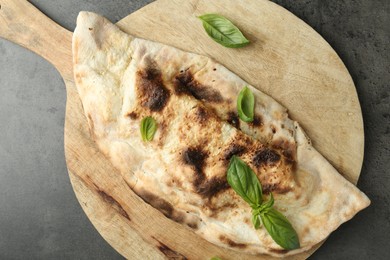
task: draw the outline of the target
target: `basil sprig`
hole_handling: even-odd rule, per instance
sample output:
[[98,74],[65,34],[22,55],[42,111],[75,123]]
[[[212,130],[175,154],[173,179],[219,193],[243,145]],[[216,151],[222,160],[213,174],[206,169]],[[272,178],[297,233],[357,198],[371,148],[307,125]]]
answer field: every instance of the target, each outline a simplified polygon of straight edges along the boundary
[[289,221],[288,221],[286,217],[275,209],[271,207],[264,211],[260,213],[261,220],[264,226],[275,242],[279,245],[285,249],[289,250],[296,249],[300,247],[299,240],[296,232]]
[[140,130],[141,136],[143,141],[150,141],[152,140],[157,129],[157,124],[154,118],[153,118],[149,116],[144,118],[141,121]]
[[237,48],[245,46],[250,43],[236,26],[230,21],[224,17],[220,15],[216,14],[205,14],[198,17],[202,22],[204,28],[207,33],[213,40],[226,47],[233,48]]
[[262,190],[261,185],[256,175],[250,167],[246,163],[236,156],[232,156],[229,165],[227,173],[227,181],[236,193],[248,203],[252,209],[252,222],[256,230],[261,227],[261,222],[267,231],[275,242],[283,248],[289,250],[296,249],[300,247],[298,236],[291,224],[284,215],[279,212],[274,208],[273,209],[274,200],[272,192],[268,201],[264,202],[262,196]]
[[245,122],[252,122],[254,119],[254,102],[255,102],[253,93],[252,92],[246,85],[240,92],[237,99],[237,111],[240,119]]
[[243,198],[252,208],[256,208],[260,206],[262,202],[262,191],[260,183],[257,177],[253,172],[251,168],[244,162],[236,156],[233,156],[230,161],[227,173],[227,180],[229,184],[241,198]]

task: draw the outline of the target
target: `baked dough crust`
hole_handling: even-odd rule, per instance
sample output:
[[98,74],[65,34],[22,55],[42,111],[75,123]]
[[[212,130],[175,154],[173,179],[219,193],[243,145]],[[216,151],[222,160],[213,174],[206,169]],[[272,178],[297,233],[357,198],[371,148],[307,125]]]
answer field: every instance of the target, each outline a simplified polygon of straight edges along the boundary
[[[275,256],[286,256],[308,250],[324,239],[341,224],[353,217],[356,213],[369,205],[369,199],[352,184],[342,177],[328,161],[313,148],[310,141],[298,123],[290,119],[285,108],[274,100],[210,58],[187,52],[158,43],[133,37],[125,33],[106,19],[93,13],[81,12],[78,17],[76,29],[73,36],[73,56],[75,81],[91,131],[91,135],[100,149],[121,173],[124,179],[138,195],[169,218],[185,225],[201,236],[214,244],[252,254],[267,254]],[[287,252],[275,243],[264,228],[255,230],[251,222],[251,209],[229,186],[226,181],[227,165],[232,155],[238,155],[254,170],[262,184],[265,194],[274,193],[275,207],[287,217],[297,232],[302,248]],[[255,119],[253,123],[246,123],[239,120],[236,112],[236,97],[243,86],[248,86],[255,95]],[[154,116],[159,126],[153,141],[144,143],[139,133],[140,122],[144,116]]]

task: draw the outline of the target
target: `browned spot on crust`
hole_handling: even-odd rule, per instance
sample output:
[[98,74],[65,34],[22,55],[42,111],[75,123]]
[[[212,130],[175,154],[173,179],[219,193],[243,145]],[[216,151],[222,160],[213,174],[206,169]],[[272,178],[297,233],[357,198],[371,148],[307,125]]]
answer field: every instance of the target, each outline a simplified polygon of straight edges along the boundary
[[224,159],[228,162],[229,162],[232,156],[235,155],[239,156],[240,155],[246,152],[247,148],[244,146],[239,144],[233,143],[224,151]]
[[171,249],[171,248],[164,244],[156,238],[153,236],[150,237],[158,242],[158,247],[157,245],[158,250],[162,252],[168,259],[186,260],[188,259],[188,258],[181,254]]
[[198,229],[199,227],[197,222],[186,222],[186,225],[191,228],[194,229]]
[[247,247],[247,245],[242,243],[237,243],[223,235],[221,235],[220,234],[219,239],[222,243],[226,244],[231,247],[240,248],[242,249]]
[[256,115],[255,114],[254,119],[250,124],[254,126],[261,126],[263,125],[262,118],[260,115]]
[[285,254],[289,251],[285,249],[270,249],[270,251],[277,254],[282,254],[280,255]]
[[[236,208],[237,206],[237,204],[235,203],[230,203],[228,202],[223,204],[223,206],[218,206],[214,205],[211,201],[207,202],[206,201],[205,207],[209,208],[211,211],[210,217],[216,218],[220,212],[222,212],[228,210],[232,210]],[[218,197],[216,197],[215,200],[218,200]]]
[[163,120],[162,122],[158,123],[158,132],[160,133],[159,135],[158,144],[161,148],[164,144],[164,140],[166,139],[168,129],[168,125],[167,120]]
[[187,164],[192,166],[199,177],[196,178],[195,183],[195,184],[199,184],[204,181],[205,175],[204,177],[203,171],[205,160],[207,157],[207,153],[206,153],[199,147],[191,147],[189,148],[183,152],[183,161]]
[[167,182],[167,185],[170,187],[181,187],[183,186],[182,181],[174,177],[173,176],[171,180]]
[[91,31],[94,29],[92,28],[87,28]]
[[276,132],[276,130],[275,126],[271,125],[271,129],[273,134],[277,133]]
[[229,114],[228,115],[227,122],[234,127],[238,129],[240,129],[240,123],[239,118],[236,112],[231,111],[227,113]]
[[77,72],[75,75],[75,79],[78,84],[82,84],[83,78],[85,77],[85,73],[81,72]]
[[189,70],[186,70],[176,76],[173,82],[175,87],[175,93],[178,95],[186,94],[194,97],[199,100],[212,102],[219,103],[223,101],[223,99],[219,91],[207,86],[202,85],[193,78],[193,76]]
[[199,227],[198,228],[198,223],[192,222],[194,223],[189,222],[187,223],[186,223],[188,227],[189,227],[193,229],[198,229]]
[[302,237],[306,237],[310,232],[310,228],[306,226],[301,232]]
[[264,194],[268,194],[272,192],[275,193],[280,194],[284,194],[290,191],[291,191],[291,187],[286,186],[282,187],[281,188],[280,182],[276,183],[274,183],[262,182],[262,190]]
[[281,158],[281,156],[275,151],[268,148],[266,148],[262,150],[256,152],[253,158],[253,164],[257,167],[258,167],[265,164],[268,165],[277,163]]
[[101,190],[97,190],[98,192],[98,193],[105,202],[111,204],[114,209],[124,217],[129,220],[131,220],[129,216],[125,210],[123,208],[118,201],[116,201],[113,197],[109,195],[105,192]]
[[203,151],[200,147],[191,147],[183,152],[183,159],[184,163],[193,167],[195,174],[194,173],[193,185],[196,193],[197,193],[204,198],[210,199],[214,196],[220,192],[229,188],[226,178],[226,176],[218,177],[213,177],[208,180],[203,171],[205,166],[205,161],[208,155],[207,153]]
[[137,113],[133,111],[133,112],[128,113],[127,116],[133,120],[134,120],[138,118],[138,114]]
[[230,187],[227,181],[225,176],[221,177],[213,177],[200,183],[200,185],[196,186],[196,192],[201,195],[201,196],[206,198],[210,198],[214,196],[220,192],[229,188]]
[[170,96],[170,92],[164,85],[162,80],[162,76],[160,71],[152,65],[148,65],[145,70],[140,70],[137,72],[136,83],[138,98],[142,106],[148,108],[152,111],[161,111],[165,106]]
[[289,160],[287,161],[291,163],[295,161],[296,161],[296,147],[295,143],[292,143],[286,140],[280,139],[273,141],[272,147],[275,149],[279,149],[281,150],[283,155]]
[[201,106],[198,106],[195,113],[197,121],[199,121],[201,123],[206,123],[210,116],[210,112],[205,108]]

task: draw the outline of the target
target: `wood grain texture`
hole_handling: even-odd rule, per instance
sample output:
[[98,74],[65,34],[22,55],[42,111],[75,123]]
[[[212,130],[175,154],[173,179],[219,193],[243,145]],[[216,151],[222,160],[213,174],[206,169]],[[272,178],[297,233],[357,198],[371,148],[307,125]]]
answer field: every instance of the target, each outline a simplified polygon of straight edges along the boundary
[[[349,73],[333,49],[310,27],[290,13],[271,2],[264,0],[253,1],[159,0],[122,19],[118,24],[121,29],[136,36],[161,42],[189,51],[210,56],[226,66],[245,80],[272,96],[289,109],[292,118],[299,121],[313,141],[315,147],[349,180],[357,183],[363,159],[364,137],[361,112],[355,88]],[[128,259],[162,259],[166,258],[185,259],[207,259],[216,256],[226,259],[253,259],[270,257],[245,255],[218,247],[195,235],[192,230],[168,219],[133,193],[119,173],[99,151],[91,138],[78,94],[73,81],[71,59],[71,33],[54,23],[27,2],[19,0],[0,0],[0,36],[26,47],[44,57],[56,67],[64,78],[67,90],[67,100],[65,128],[65,153],[70,178],[77,197],[86,214],[103,237],[119,252]],[[240,49],[226,49],[209,39],[196,15],[213,12],[220,13],[233,21],[252,42],[248,47]],[[314,250],[291,258],[300,259],[308,257]]]
[[44,58],[54,65],[64,79],[73,81],[72,63],[71,42],[72,33],[57,24],[50,19],[29,3],[26,1],[18,0],[14,1],[10,0],[0,0],[0,37],[4,38],[20,45],[36,53]]

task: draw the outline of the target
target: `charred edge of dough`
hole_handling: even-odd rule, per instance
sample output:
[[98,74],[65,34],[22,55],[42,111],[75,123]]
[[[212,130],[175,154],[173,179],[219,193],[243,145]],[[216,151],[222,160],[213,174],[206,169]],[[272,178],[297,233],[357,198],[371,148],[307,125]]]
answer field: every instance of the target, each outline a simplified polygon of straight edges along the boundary
[[240,129],[240,121],[237,113],[232,111],[228,112],[228,115],[227,122],[231,125],[237,129]]
[[275,254],[280,254],[280,255],[288,253],[289,251],[285,249],[270,249],[270,252],[277,253]]
[[139,70],[137,72],[136,83],[138,98],[142,106],[148,108],[152,111],[157,112],[162,110],[166,105],[168,101],[170,96],[170,92],[163,83],[162,76],[160,70],[149,64],[145,69]]
[[239,243],[235,242],[229,238],[225,237],[224,235],[220,235],[219,238],[220,241],[225,244],[231,247],[240,248],[242,249],[247,247],[247,245],[242,243]]
[[256,152],[253,158],[253,164],[257,167],[258,167],[265,164],[266,165],[273,165],[279,161],[280,161],[281,157],[277,152],[268,148],[266,148],[262,150]]
[[163,253],[168,259],[186,260],[188,259],[188,258],[181,254],[173,250],[169,247],[163,243],[153,236],[150,237],[156,241],[157,241],[158,245],[157,247],[159,251]]
[[204,173],[205,161],[207,158],[208,154],[201,149],[203,148],[197,147],[190,147],[183,152],[183,158],[184,163],[193,167],[194,171],[193,187],[194,187],[196,193],[198,193],[202,198],[210,199],[220,192],[229,188],[230,187],[227,182],[226,176],[217,177],[213,177],[208,180]]
[[262,188],[263,194],[265,194],[267,195],[271,193],[272,192],[279,194],[285,194],[292,190],[292,188],[287,186],[285,187],[281,187],[281,183],[279,182],[277,183],[262,183]]
[[211,212],[210,217],[216,218],[219,214],[227,209],[235,210],[233,209],[237,207],[237,204],[235,203],[227,203],[222,206],[224,207],[219,207],[214,205],[211,203],[207,204],[207,207],[210,208]]
[[230,144],[228,148],[224,151],[224,158],[228,164],[233,155],[235,155],[239,156],[246,152],[247,150],[248,149],[244,146],[239,144],[234,143]]
[[131,221],[130,217],[120,204],[119,202],[102,190],[100,190],[98,189],[97,191],[100,196],[101,196],[104,201],[112,205],[115,210],[122,215],[122,216]]
[[202,124],[207,123],[207,121],[210,117],[210,112],[205,108],[201,106],[197,106],[195,114],[196,115],[196,119]]
[[133,111],[133,112],[128,113],[127,116],[128,117],[133,120],[137,119],[138,118],[138,114],[137,113]]
[[223,98],[220,92],[210,87],[204,85],[195,80],[193,76],[189,70],[187,70],[180,73],[175,77],[173,82],[175,87],[175,94],[180,95],[185,94],[190,95],[199,100],[217,103],[223,102]]
[[253,120],[250,124],[250,125],[258,127],[256,126],[262,126],[263,124],[262,117],[259,115],[255,115]]
[[208,154],[201,149],[203,148],[197,147],[190,147],[184,151],[183,154],[183,159],[184,163],[193,167],[196,173],[195,183],[193,184],[197,185],[204,181],[205,175],[204,177],[203,170],[204,166],[206,158],[207,158]]
[[227,182],[226,176],[222,176],[224,177],[213,177],[207,180],[204,180],[200,185],[196,187],[196,192],[202,196],[203,197],[211,199],[213,197],[220,192],[225,190],[229,188],[230,187],[228,183]]

